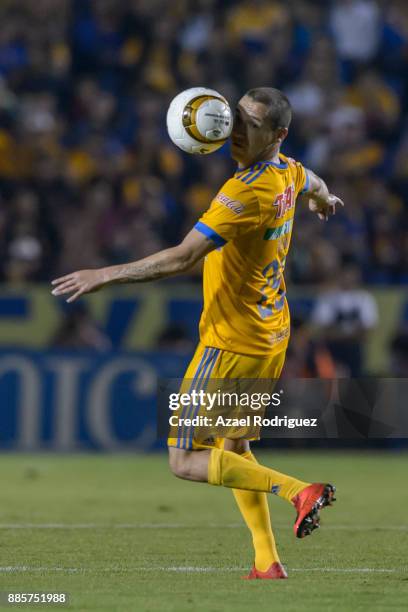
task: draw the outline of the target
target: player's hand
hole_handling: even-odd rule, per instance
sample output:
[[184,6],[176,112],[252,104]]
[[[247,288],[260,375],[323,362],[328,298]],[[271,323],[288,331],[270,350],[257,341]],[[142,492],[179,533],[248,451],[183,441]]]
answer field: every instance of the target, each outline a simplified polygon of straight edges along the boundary
[[326,221],[328,220],[330,215],[334,215],[336,211],[336,206],[340,205],[344,207],[344,202],[339,198],[333,194],[329,194],[326,202],[317,201],[311,198],[309,200],[309,208],[312,212],[316,212],[319,218]]
[[73,294],[66,300],[69,304],[74,301],[82,295],[88,293],[94,292],[101,288],[106,282],[104,278],[103,269],[97,269],[93,270],[81,270],[56,279],[50,283],[55,287],[52,291],[53,296],[59,296],[67,294]]

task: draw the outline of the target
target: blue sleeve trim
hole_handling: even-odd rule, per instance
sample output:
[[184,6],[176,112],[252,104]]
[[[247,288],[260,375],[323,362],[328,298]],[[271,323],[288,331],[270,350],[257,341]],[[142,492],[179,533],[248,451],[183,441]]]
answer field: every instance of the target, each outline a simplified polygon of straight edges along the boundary
[[211,228],[205,224],[201,222],[197,222],[194,227],[195,229],[203,234],[209,238],[215,243],[218,248],[225,245],[227,241]]
[[310,183],[310,179],[307,171],[305,168],[305,175],[306,177],[304,186],[300,193],[302,194],[308,191]]

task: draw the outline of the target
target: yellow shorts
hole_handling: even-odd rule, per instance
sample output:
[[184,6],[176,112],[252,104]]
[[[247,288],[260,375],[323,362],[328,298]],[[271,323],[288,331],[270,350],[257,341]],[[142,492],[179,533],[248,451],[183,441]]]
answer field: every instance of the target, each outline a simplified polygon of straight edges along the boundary
[[[206,389],[208,385],[208,381],[212,379],[279,379],[284,364],[286,349],[266,357],[251,356],[239,354],[223,350],[205,346],[199,342],[195,353],[188,367],[181,385],[181,391],[186,391]],[[210,441],[196,438],[194,427],[180,426],[177,430],[177,437],[168,437],[168,446],[180,448],[186,450],[197,450],[220,445],[222,441],[215,438]],[[189,416],[193,415],[193,411],[189,408]],[[176,436],[173,428],[172,435]]]

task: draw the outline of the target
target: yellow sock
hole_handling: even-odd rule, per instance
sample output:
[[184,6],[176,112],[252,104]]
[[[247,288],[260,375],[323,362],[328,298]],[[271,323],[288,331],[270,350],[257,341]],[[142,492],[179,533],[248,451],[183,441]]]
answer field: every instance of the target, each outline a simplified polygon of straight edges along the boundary
[[256,463],[251,462],[234,452],[213,448],[210,454],[208,469],[208,483],[215,485],[220,485],[231,488],[243,489],[252,491],[267,492],[276,494],[290,502],[293,497],[309,484]]
[[[255,552],[255,567],[261,571],[265,571],[275,562],[280,562],[276,547],[275,541],[271,526],[268,502],[266,493],[262,492],[237,489],[233,489],[233,493],[241,513],[251,533]],[[256,459],[250,451],[240,456],[251,462],[257,463]]]

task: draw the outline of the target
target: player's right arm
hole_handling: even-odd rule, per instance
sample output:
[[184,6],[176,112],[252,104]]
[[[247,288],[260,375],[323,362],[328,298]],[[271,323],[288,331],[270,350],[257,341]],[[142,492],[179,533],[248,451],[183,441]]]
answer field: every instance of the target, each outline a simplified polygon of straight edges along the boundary
[[96,291],[108,285],[119,283],[130,283],[151,281],[185,272],[206,255],[218,246],[212,238],[193,228],[179,245],[159,252],[140,260],[123,264],[96,269],[88,269],[77,271],[56,279],[52,281],[53,289],[52,294],[56,296],[71,294],[66,302],[73,302],[82,295]]
[[344,206],[343,201],[335,195],[330,193],[325,181],[317,175],[312,170],[304,168],[306,176],[306,185],[302,192],[302,194],[309,196],[309,208],[312,212],[316,212],[321,220],[328,220],[329,215],[334,215],[336,210],[336,205]]
[[213,200],[209,209],[179,245],[159,252],[138,261],[97,269],[80,270],[56,279],[52,281],[53,289],[52,294],[56,296],[71,294],[66,302],[72,302],[84,294],[94,292],[105,286],[118,283],[131,283],[152,281],[185,272],[206,255],[216,248],[223,246],[226,242],[247,231],[259,222],[259,204],[250,187],[234,178],[226,182]]

